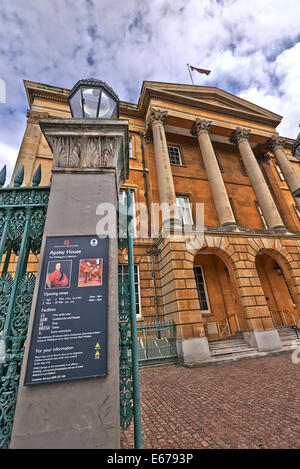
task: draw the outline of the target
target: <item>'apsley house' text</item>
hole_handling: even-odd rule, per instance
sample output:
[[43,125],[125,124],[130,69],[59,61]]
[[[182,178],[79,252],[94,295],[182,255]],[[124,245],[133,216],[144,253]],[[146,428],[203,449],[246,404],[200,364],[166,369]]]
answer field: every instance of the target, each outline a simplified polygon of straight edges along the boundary
[[70,255],[81,254],[82,251],[81,250],[77,250],[68,249],[64,250],[51,250],[49,254],[51,256],[61,256]]

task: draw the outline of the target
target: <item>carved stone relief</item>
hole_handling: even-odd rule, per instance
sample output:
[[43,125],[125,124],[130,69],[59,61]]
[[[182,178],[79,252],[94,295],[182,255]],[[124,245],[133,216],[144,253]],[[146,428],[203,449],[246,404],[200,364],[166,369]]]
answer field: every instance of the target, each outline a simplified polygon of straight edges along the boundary
[[122,141],[121,137],[93,136],[52,136],[48,135],[48,139],[53,153],[53,166],[56,167],[81,168],[108,168],[116,166],[116,160],[119,150],[121,149]]

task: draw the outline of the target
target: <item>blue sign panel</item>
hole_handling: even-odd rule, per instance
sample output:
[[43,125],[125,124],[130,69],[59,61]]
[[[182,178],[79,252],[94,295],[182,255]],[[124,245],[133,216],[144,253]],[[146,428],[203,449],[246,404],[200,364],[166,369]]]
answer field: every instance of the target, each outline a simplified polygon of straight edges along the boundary
[[107,372],[107,319],[108,297],[108,252],[109,242],[108,237],[100,238],[92,236],[47,237],[45,247],[42,265],[32,333],[24,385],[31,385],[87,378],[106,376]]

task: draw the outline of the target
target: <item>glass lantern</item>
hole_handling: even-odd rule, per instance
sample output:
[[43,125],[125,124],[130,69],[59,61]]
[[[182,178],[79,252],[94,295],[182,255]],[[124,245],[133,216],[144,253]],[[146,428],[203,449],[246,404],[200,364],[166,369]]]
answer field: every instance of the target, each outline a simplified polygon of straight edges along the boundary
[[82,79],[77,82],[70,92],[68,98],[69,103],[72,115],[75,118],[90,118],[111,119],[115,119],[119,118],[119,99],[118,97],[111,87],[101,80],[91,79]]

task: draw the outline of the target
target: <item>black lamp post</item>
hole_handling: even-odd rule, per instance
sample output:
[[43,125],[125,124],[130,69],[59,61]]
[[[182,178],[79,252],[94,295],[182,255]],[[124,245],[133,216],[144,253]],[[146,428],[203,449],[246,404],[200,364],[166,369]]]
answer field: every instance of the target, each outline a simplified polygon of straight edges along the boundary
[[74,118],[90,118],[113,119],[119,119],[119,98],[111,87],[101,80],[93,79],[82,79],[77,82],[69,93],[68,98],[69,103],[73,119]]

